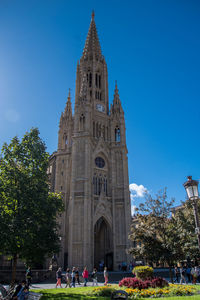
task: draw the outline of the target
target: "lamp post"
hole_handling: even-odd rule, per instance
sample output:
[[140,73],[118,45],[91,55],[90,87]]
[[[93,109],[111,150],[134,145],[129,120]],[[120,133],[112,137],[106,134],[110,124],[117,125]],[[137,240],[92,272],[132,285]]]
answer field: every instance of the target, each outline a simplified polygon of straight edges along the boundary
[[197,203],[199,199],[198,188],[198,181],[192,179],[192,176],[188,176],[188,181],[183,184],[187,193],[188,198],[191,203],[193,207],[195,220],[195,226],[196,224],[195,232],[197,235],[198,241],[198,246],[200,251],[200,224],[199,220]]

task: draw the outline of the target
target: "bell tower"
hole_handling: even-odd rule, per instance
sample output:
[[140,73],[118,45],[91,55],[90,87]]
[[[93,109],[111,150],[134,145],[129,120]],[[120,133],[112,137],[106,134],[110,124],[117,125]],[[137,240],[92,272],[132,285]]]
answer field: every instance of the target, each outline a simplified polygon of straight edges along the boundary
[[62,192],[65,205],[65,212],[60,219],[62,251],[59,256],[59,261],[63,268],[77,266],[82,269],[86,265],[91,271],[94,266],[98,269],[100,264],[107,266],[109,270],[116,270],[120,262],[128,262],[128,257],[126,251],[128,247],[128,235],[130,227],[131,213],[128,173],[128,168],[124,113],[121,103],[116,82],[113,103],[109,109],[108,90],[108,79],[107,66],[101,50],[93,13],[82,56],[77,64],[75,102],[74,115],[72,115],[71,102],[71,97],[69,93],[65,110],[61,116],[59,129],[58,150],[51,156],[50,163],[52,191]]

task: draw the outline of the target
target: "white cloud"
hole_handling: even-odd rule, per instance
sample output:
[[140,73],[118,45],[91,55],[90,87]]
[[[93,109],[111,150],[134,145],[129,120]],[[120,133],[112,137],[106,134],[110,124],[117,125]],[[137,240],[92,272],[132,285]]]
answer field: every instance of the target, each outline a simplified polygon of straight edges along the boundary
[[135,213],[136,207],[135,202],[135,198],[143,198],[145,195],[145,193],[148,193],[147,187],[146,189],[143,185],[138,185],[135,183],[133,183],[129,185],[131,200],[131,211],[132,217]]
[[18,112],[12,109],[10,109],[6,111],[5,114],[5,118],[7,121],[15,123],[16,122],[20,119],[20,116]]
[[141,198],[145,196],[145,192],[146,193],[149,191],[142,185],[138,185],[135,183],[133,183],[129,185],[129,187],[131,194],[131,198],[133,201],[133,198]]

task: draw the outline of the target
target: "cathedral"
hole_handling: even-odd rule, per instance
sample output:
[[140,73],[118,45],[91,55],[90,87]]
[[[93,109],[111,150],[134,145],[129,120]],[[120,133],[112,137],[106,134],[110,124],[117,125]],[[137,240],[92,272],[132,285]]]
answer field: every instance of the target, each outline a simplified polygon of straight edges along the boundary
[[51,155],[49,169],[50,175],[51,191],[61,192],[64,200],[65,210],[59,220],[60,224],[61,250],[58,257],[59,265],[65,268],[75,266],[81,269],[86,265],[89,270],[100,265],[107,266],[108,270],[117,270],[119,264],[130,261],[127,252],[129,245],[128,237],[131,219],[131,208],[129,188],[128,165],[124,114],[119,95],[117,84],[115,84],[114,97],[111,106],[109,106],[108,93],[108,75],[106,61],[102,54],[94,18],[93,12],[91,22],[82,55],[77,65],[74,115],[72,111],[70,91],[69,93],[65,109],[60,118],[58,138],[58,150]]

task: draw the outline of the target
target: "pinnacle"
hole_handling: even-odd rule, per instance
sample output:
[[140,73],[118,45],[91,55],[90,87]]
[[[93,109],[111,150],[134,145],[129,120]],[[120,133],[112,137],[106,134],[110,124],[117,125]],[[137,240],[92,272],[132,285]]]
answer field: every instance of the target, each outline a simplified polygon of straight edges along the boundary
[[92,54],[92,56],[99,57],[101,57],[102,56],[101,49],[98,36],[95,22],[94,17],[94,10],[92,13],[92,17],[88,33],[86,40],[85,45],[83,52],[83,58],[86,58],[90,55],[88,54]]
[[117,80],[115,80],[115,94],[118,94],[118,91]]
[[119,96],[119,92],[117,84],[117,81],[115,81],[115,85],[114,98],[114,102],[113,100],[114,104],[119,104],[120,102]]
[[67,102],[71,102],[71,89],[69,87],[68,95]]
[[92,13],[91,17],[92,15],[92,20],[94,20],[94,16],[95,16],[94,10],[93,9]]
[[71,115],[72,111],[71,106],[71,89],[69,88],[67,101],[64,114],[66,116],[67,115]]

